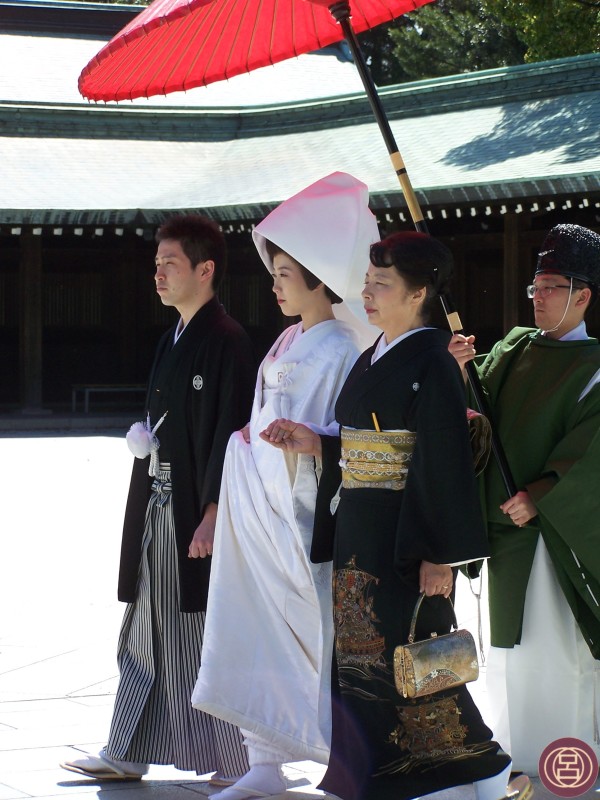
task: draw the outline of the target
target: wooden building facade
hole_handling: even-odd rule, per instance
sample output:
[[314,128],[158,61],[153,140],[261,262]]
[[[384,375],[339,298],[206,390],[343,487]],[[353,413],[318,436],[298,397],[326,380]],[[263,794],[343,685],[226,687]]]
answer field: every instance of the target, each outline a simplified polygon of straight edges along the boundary
[[[98,107],[79,101],[31,96],[31,86],[22,86],[18,62],[14,67],[15,87],[0,84],[0,138],[5,156],[0,167],[0,356],[4,378],[0,383],[0,412],[68,408],[74,384],[136,384],[145,380],[158,335],[174,320],[173,310],[162,307],[153,288],[154,230],[164,218],[179,211],[200,211],[220,221],[229,245],[229,271],[219,296],[227,308],[250,332],[259,358],[284,323],[270,291],[271,281],[252,244],[251,230],[277,203],[317,178],[341,168],[367,182],[382,234],[412,227],[406,206],[362,92],[286,102],[220,107],[216,103],[179,106],[140,104]],[[466,330],[476,334],[481,352],[512,326],[533,321],[524,286],[531,281],[536,253],[547,231],[558,222],[574,222],[600,231],[600,55],[410,84],[382,89],[382,99],[391,120],[431,233],[450,245],[456,260],[454,296]],[[92,54],[139,9],[61,3],[0,1],[0,50],[56,46],[72,60],[67,46],[87,46]],[[589,332],[600,336],[600,310],[590,313]]]

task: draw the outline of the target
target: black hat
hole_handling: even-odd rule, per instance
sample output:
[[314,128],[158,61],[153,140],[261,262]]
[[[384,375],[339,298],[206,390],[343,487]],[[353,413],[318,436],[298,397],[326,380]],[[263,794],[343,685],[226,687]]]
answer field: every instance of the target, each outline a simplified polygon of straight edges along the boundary
[[584,227],[574,224],[560,224],[551,229],[544,241],[538,259],[535,274],[546,273],[555,273],[585,282],[597,290],[600,285],[600,235]]

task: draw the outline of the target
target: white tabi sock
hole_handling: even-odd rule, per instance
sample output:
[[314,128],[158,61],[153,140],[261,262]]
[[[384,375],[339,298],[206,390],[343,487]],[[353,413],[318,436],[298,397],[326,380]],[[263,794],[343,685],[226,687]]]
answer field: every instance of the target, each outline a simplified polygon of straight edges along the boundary
[[102,748],[98,754],[101,759],[115,765],[126,772],[145,774],[147,774],[149,767],[148,763],[132,762],[115,759],[107,755],[105,748]]
[[506,797],[508,784],[512,766],[512,761],[502,772],[492,777],[474,782],[476,800],[502,800]]
[[254,798],[267,797],[284,793],[286,789],[286,783],[281,770],[281,766],[277,764],[255,764],[240,780],[223,791],[212,795],[210,800],[250,800]]

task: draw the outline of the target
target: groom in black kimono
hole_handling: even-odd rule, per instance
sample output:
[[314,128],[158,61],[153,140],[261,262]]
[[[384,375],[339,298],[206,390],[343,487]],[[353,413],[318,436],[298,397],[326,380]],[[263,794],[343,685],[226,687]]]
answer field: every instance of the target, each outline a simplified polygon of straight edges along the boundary
[[176,308],[180,319],[160,340],[148,384],[146,440],[154,456],[135,459],[124,522],[118,593],[119,599],[128,603],[117,648],[120,677],[108,742],[98,755],[63,763],[63,768],[99,780],[139,780],[151,764],[169,764],[201,774],[217,771],[216,783],[244,774],[249,769],[239,729],[192,708],[190,698],[199,668],[214,530],[224,454],[230,434],[249,420],[254,386],[255,366],[251,343],[241,326],[228,316],[215,293],[226,267],[225,240],[216,223],[198,215],[171,217],[157,230],[156,290],[163,304]]

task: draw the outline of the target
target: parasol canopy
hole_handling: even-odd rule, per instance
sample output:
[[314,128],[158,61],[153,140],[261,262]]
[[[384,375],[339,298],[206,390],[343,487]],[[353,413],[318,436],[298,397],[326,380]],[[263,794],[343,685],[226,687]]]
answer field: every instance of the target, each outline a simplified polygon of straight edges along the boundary
[[[101,50],[83,70],[79,79],[79,90],[84,97],[97,101],[117,101],[187,90],[221,80],[322,48],[343,39],[345,34],[328,9],[332,1],[312,0],[155,0],[152,4],[138,15]],[[352,28],[359,33],[420,7],[433,0],[350,0]]]

